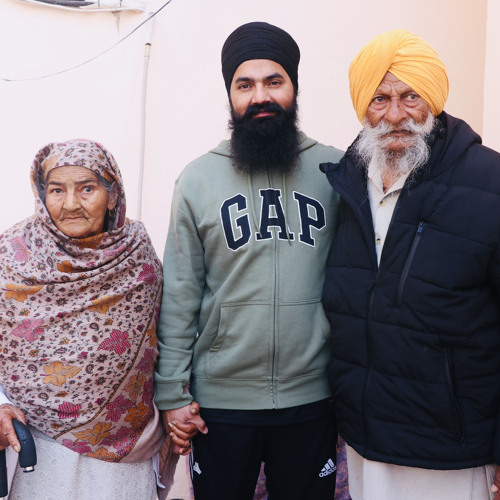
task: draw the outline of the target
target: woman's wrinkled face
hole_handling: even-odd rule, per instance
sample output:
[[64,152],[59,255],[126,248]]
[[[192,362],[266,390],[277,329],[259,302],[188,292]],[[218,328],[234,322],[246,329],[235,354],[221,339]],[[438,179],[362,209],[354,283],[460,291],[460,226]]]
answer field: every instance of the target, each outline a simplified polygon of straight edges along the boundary
[[80,166],[63,166],[51,170],[47,178],[45,194],[45,204],[53,222],[59,230],[69,237],[78,238],[84,238],[99,234],[103,232],[106,213],[107,209],[112,210],[116,204],[116,196],[109,196],[108,193],[91,170]]

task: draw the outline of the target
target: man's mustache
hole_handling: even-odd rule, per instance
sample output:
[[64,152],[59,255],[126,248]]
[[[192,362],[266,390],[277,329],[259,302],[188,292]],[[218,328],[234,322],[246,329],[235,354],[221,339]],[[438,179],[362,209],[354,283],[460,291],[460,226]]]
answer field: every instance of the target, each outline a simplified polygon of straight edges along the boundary
[[258,114],[262,112],[266,112],[273,113],[277,115],[285,112],[284,108],[278,104],[273,102],[269,102],[267,103],[263,103],[250,105],[245,112],[242,119],[247,119],[252,118]]
[[421,134],[425,133],[425,123],[419,123],[415,122],[412,118],[409,118],[404,121],[396,125],[392,124],[383,120],[372,129],[378,137],[383,137],[395,131],[405,131],[409,132],[413,134]]

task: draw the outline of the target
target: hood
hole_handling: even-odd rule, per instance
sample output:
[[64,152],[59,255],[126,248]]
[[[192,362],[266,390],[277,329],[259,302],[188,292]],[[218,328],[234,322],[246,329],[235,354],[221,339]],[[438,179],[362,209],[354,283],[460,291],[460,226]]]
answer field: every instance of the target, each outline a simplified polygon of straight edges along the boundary
[[454,117],[443,111],[438,117],[439,125],[435,130],[435,137],[430,158],[428,164],[430,168],[424,169],[429,173],[425,176],[429,178],[434,177],[450,167],[473,145],[482,143],[481,137],[464,121]]
[[[452,166],[470,147],[476,144],[481,144],[481,137],[464,121],[443,112],[437,117],[438,121],[430,137],[432,151],[427,166],[413,179],[433,178]],[[363,191],[366,183],[365,171],[357,166],[358,162],[354,152],[354,145],[358,139],[356,139],[347,150],[345,155],[339,163],[322,163],[319,168],[326,174],[328,179],[334,188],[338,187],[339,182],[345,186],[356,186]],[[359,183],[361,176],[365,182]]]
[[[222,156],[231,157],[230,144],[230,140],[222,140],[218,146],[209,151],[209,153],[217,154]],[[302,152],[317,144],[317,141],[306,136],[306,134],[299,130],[299,151]]]

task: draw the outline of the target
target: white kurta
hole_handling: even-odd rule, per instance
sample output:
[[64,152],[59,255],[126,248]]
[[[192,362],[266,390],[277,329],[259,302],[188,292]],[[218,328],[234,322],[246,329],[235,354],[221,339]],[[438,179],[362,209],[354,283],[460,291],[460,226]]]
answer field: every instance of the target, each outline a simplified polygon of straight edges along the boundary
[[24,473],[21,468],[17,467],[9,494],[9,500],[59,500],[63,499],[84,500],[156,500],[156,479],[151,459],[136,463],[112,463],[87,457],[79,454],[46,437],[42,437],[36,430],[33,434],[37,452],[37,464],[34,472]]
[[347,445],[347,457],[349,492],[352,500],[490,500],[495,497],[490,491],[495,471],[495,466],[484,466],[475,468],[456,470],[433,470],[401,466],[366,460]]

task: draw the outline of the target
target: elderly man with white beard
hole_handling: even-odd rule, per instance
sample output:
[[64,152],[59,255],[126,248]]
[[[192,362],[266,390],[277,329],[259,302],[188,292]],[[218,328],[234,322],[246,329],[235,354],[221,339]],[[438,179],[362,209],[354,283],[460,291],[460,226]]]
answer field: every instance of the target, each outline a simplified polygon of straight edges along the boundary
[[443,112],[448,93],[448,78],[444,63],[426,41],[404,30],[392,30],[372,39],[352,62],[349,72],[351,97],[363,130],[340,162],[320,165],[332,186],[341,196],[338,228],[328,260],[323,301],[332,329],[332,356],[329,375],[339,432],[347,443],[350,494],[353,500],[499,500],[500,420],[500,155],[482,145],[480,137],[463,121]]

